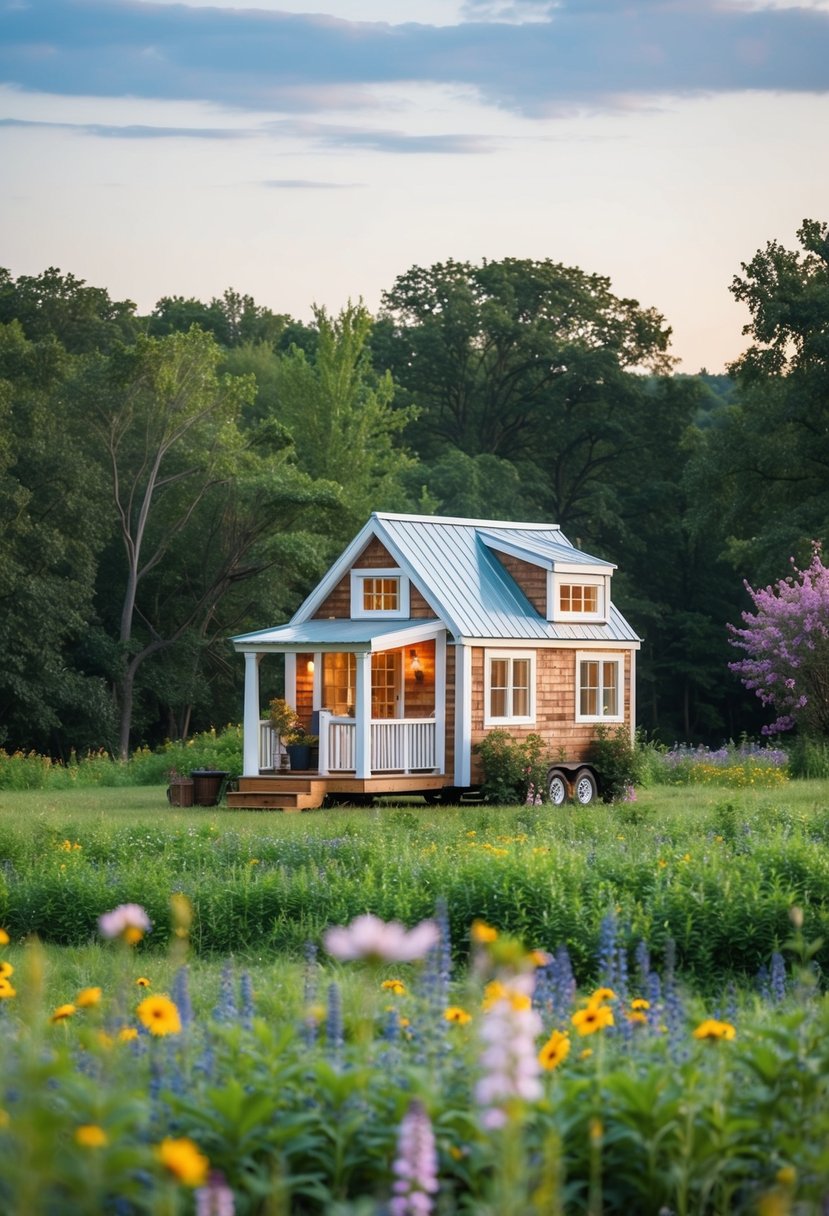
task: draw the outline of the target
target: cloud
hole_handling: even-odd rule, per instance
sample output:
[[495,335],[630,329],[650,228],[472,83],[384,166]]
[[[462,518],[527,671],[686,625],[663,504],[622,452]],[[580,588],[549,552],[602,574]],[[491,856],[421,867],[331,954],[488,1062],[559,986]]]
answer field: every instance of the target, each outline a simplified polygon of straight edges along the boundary
[[184,138],[208,140],[235,140],[248,137],[252,132],[227,128],[173,127],[132,124],[119,125],[82,122],[66,122],[27,120],[6,118],[0,120],[0,128],[36,128],[69,131],[105,138],[132,139],[153,139]]
[[306,120],[286,119],[266,122],[255,128],[223,128],[156,126],[136,124],[106,124],[87,122],[67,122],[1,118],[0,128],[32,128],[68,131],[97,137],[141,140],[179,138],[220,141],[245,139],[256,135],[300,140],[305,146],[314,145],[327,149],[355,148],[383,153],[463,155],[490,152],[492,144],[482,137],[462,134],[414,135],[401,131],[318,123]]
[[62,95],[201,100],[262,112],[324,108],[326,95],[339,97],[341,106],[366,105],[366,90],[378,85],[431,84],[472,88],[486,102],[530,115],[543,114],[570,104],[613,107],[618,99],[758,89],[806,92],[829,91],[829,12],[824,8],[754,6],[730,0],[563,0],[545,5],[542,0],[466,0],[467,20],[451,26],[350,22],[328,16],[145,3],[140,0],[31,0],[26,7],[6,7],[0,15],[0,80],[24,89]]

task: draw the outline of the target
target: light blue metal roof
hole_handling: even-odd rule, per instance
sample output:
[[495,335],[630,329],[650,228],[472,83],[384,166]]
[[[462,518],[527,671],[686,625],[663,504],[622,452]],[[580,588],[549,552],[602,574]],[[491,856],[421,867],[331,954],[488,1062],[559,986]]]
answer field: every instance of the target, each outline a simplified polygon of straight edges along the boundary
[[638,642],[638,636],[613,605],[606,624],[549,622],[537,612],[487,543],[487,538],[519,543],[522,548],[546,560],[555,555],[570,564],[580,559],[609,573],[613,566],[575,549],[556,526],[385,514],[372,515],[380,538],[401,563],[455,637],[508,640]]
[[237,636],[231,639],[237,648],[244,649],[261,646],[274,649],[327,648],[345,647],[357,650],[371,650],[372,643],[399,634],[408,637],[415,633],[432,635],[441,628],[441,622],[427,618],[383,620],[336,618],[307,620]]
[[[296,649],[302,645],[370,647],[370,641],[417,627],[437,627],[442,621],[452,639],[540,642],[639,643],[639,637],[611,602],[607,623],[557,623],[546,620],[530,602],[493,551],[499,547],[550,570],[574,566],[610,575],[614,565],[574,548],[557,525],[374,513],[324,578],[298,610],[289,625],[233,638],[238,649],[259,645]],[[428,602],[440,620],[318,619],[314,615],[325,598],[345,575],[373,536],[380,540]]]

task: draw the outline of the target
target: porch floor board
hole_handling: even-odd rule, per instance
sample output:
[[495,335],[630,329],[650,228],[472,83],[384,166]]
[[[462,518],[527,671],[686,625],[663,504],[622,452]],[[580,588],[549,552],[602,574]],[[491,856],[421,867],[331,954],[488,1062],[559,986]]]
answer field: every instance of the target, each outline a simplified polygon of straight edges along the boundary
[[448,783],[445,775],[432,773],[414,774],[386,774],[363,778],[339,774],[322,777],[311,771],[239,777],[238,789],[227,793],[226,800],[228,807],[234,809],[270,809],[291,812],[320,808],[327,794],[354,795],[362,798],[399,793],[417,794],[443,788]]

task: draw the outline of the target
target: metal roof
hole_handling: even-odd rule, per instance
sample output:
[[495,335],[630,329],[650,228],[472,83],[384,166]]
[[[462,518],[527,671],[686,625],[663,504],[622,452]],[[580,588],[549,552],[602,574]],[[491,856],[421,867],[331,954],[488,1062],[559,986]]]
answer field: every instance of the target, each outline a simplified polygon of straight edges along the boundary
[[376,524],[375,532],[397,558],[456,638],[506,640],[639,642],[638,636],[613,605],[606,624],[549,622],[538,613],[492,551],[488,540],[513,542],[542,559],[575,562],[582,556],[586,563],[610,571],[613,566],[572,547],[557,526],[449,519],[429,516],[406,516],[377,513],[371,517]]
[[[500,547],[548,569],[591,568],[597,573],[610,574],[614,565],[576,549],[556,525],[374,513],[287,625],[233,638],[238,649],[265,648],[297,650],[300,646],[370,648],[372,642],[391,645],[391,635],[421,628],[428,637],[444,624],[452,639],[505,641],[638,644],[640,638],[611,602],[608,623],[560,623],[548,621],[536,610],[493,551]],[[345,575],[373,536],[381,541],[433,609],[440,620],[330,619],[319,619],[313,615],[328,594]]]
[[382,620],[341,618],[313,619],[236,636],[232,640],[237,649],[250,649],[263,648],[279,650],[342,648],[358,650],[384,649],[388,645],[398,644],[399,638],[414,638],[418,636],[432,636],[444,627],[441,621],[423,617],[415,619]]

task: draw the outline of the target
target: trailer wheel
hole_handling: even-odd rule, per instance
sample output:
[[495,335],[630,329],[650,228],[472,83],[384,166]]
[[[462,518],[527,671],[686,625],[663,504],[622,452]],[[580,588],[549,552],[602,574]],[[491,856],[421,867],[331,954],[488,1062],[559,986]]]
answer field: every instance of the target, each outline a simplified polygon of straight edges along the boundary
[[570,787],[565,775],[560,769],[552,769],[548,775],[548,792],[551,804],[558,807],[563,805],[570,799]]
[[589,769],[585,768],[578,771],[574,783],[574,798],[576,803],[581,806],[589,806],[597,800],[598,794],[598,789],[595,777]]

